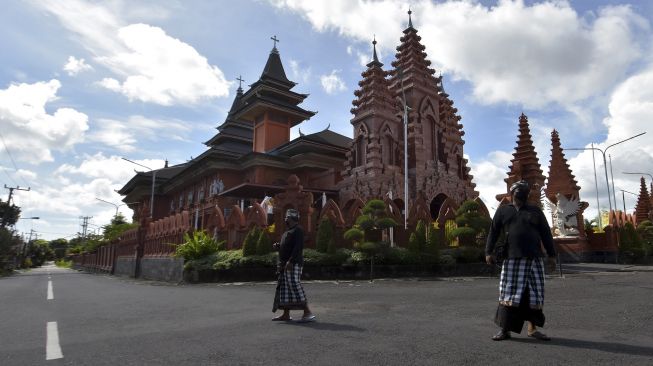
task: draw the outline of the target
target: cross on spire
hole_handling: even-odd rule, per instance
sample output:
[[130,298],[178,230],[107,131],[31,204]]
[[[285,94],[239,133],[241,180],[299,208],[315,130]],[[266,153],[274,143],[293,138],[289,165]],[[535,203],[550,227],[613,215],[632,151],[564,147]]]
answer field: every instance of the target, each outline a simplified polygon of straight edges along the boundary
[[243,88],[242,87],[242,82],[244,82],[244,80],[243,80],[241,75],[239,75],[239,77],[235,80],[239,81],[239,89]]
[[270,39],[274,41],[273,49],[276,49],[276,43],[279,42],[280,42],[277,38],[275,34],[272,38],[271,36]]

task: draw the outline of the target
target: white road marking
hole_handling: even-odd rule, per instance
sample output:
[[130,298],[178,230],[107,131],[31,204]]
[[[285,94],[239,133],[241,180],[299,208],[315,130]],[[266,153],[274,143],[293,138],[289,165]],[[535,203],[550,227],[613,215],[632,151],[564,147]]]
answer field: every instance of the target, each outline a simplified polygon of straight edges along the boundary
[[54,299],[53,292],[52,281],[48,281],[47,296],[47,300],[52,300]]
[[59,343],[59,339],[57,322],[48,322],[47,325],[46,351],[46,360],[59,359],[63,357],[62,351]]

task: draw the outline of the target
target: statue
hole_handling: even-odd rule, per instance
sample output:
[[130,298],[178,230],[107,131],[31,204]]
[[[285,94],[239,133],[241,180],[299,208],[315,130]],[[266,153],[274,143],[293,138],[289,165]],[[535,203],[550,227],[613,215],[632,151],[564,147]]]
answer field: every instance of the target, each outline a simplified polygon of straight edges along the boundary
[[545,201],[552,214],[554,232],[554,236],[566,237],[569,236],[577,236],[579,235],[577,215],[582,209],[582,204],[578,198],[567,199],[563,194],[556,193],[556,197],[557,203],[554,203],[547,198]]

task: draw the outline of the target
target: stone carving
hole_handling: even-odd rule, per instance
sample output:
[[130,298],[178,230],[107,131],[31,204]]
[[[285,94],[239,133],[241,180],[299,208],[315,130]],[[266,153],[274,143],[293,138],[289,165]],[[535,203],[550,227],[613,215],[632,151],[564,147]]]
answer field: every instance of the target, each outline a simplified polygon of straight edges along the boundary
[[570,236],[579,236],[577,215],[582,209],[582,204],[579,199],[573,197],[569,200],[563,195],[557,192],[556,197],[557,202],[555,203],[545,197],[545,202],[552,213],[554,236],[559,236],[563,237]]

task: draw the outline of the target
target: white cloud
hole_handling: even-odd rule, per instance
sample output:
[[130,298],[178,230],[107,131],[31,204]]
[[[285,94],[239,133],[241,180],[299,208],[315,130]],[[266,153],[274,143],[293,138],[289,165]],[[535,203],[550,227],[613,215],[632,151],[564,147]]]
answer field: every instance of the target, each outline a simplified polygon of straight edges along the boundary
[[207,98],[222,97],[228,96],[228,90],[231,83],[225,79],[221,69],[212,65],[191,46],[166,34],[163,29],[145,24],[126,24],[119,18],[118,11],[98,3],[91,3],[79,0],[71,0],[66,2],[50,1],[35,2],[34,4],[57,16],[63,25],[72,32],[80,43],[95,55],[95,61],[111,70],[116,77],[103,79],[99,84],[113,91],[121,93],[132,101],[140,101],[165,105],[197,103]]
[[81,72],[93,70],[93,67],[85,62],[85,58],[78,59],[73,56],[69,56],[67,63],[64,65],[63,70],[67,72],[69,76],[74,76]]
[[98,126],[88,137],[88,141],[98,142],[123,152],[131,152],[137,150],[137,143],[147,141],[163,141],[167,140],[180,141],[188,141],[188,134],[192,131],[191,127],[182,121],[166,119],[151,119],[139,115],[130,116],[124,121],[120,121],[112,119],[98,119]]
[[[77,166],[70,164],[64,164],[55,170],[54,175],[65,176],[75,175],[75,177],[98,178],[105,178],[110,180],[118,188],[120,188],[135,175],[134,170],[142,171],[146,169],[128,162],[117,156],[106,157],[103,153],[97,153],[94,155],[88,156]],[[135,162],[154,169],[158,169],[164,167],[164,161],[156,159],[147,159],[143,160],[134,160]]]
[[[648,23],[628,6],[610,6],[602,8],[598,13],[582,18],[567,2],[561,1],[536,3],[527,7],[522,1],[501,1],[491,8],[473,1],[459,1],[435,2],[423,0],[412,4],[414,25],[423,39],[428,57],[436,67],[472,83],[474,98],[483,103],[520,103],[530,109],[544,107],[553,102],[572,109],[576,103],[596,95],[607,94],[633,63],[640,59],[642,52],[636,32],[649,29]],[[376,34],[379,48],[391,51],[398,43],[402,28],[406,27],[406,4],[398,1],[336,1],[269,0],[275,5],[298,13],[304,17],[320,32],[335,30],[344,36],[367,43],[372,33]]]
[[61,85],[58,80],[54,79],[47,82],[39,82],[32,84],[12,84],[6,89],[0,89],[0,125],[4,126],[2,132],[9,149],[17,160],[24,161],[35,164],[53,160],[52,150],[64,151],[83,141],[85,132],[88,128],[88,116],[70,108],[60,108],[50,114],[46,111],[45,105],[57,99],[56,94]]
[[328,75],[320,75],[320,81],[323,88],[327,94],[334,94],[341,91],[345,91],[346,87],[342,79],[338,75],[339,70],[334,70]]
[[512,158],[511,153],[500,151],[495,151],[488,154],[487,159],[476,162],[471,161],[467,164],[471,169],[470,173],[474,176],[473,181],[476,185],[476,189],[479,193],[480,197],[489,209],[492,214],[498,205],[496,198],[496,194],[506,193],[506,184],[504,180],[507,176],[508,169]]
[[292,79],[296,81],[304,84],[308,84],[312,75],[312,71],[310,66],[305,68],[303,68],[297,60],[291,59],[289,63],[291,71]]

